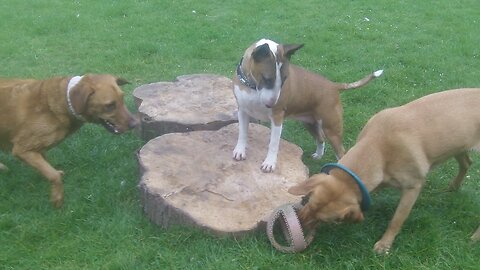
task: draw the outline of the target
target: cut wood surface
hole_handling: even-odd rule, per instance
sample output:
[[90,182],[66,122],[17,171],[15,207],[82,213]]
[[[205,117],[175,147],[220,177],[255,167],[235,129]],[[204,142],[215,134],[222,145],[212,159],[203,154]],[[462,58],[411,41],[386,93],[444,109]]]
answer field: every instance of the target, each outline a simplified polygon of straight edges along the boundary
[[193,225],[217,234],[241,235],[261,229],[265,229],[265,222],[274,209],[282,204],[299,202],[301,198],[288,194],[287,189],[295,184],[306,180],[308,176],[308,169],[301,160],[302,150],[297,146],[284,140],[281,141],[276,170],[272,173],[263,173],[260,168],[267,151],[270,133],[268,128],[258,124],[251,123],[249,127],[249,145],[247,149],[247,159],[243,161],[235,161],[232,157],[232,151],[236,142],[238,133],[238,124],[234,123],[216,131],[201,131],[167,134],[151,140],[140,150],[138,156],[141,172],[140,188],[143,207],[146,214],[153,222],[164,227],[175,225]]
[[222,127],[237,121],[237,106],[232,89],[232,81],[225,77],[219,75],[209,74],[193,74],[178,77],[175,82],[161,82],[143,85],[135,89],[133,93],[140,117],[141,121],[141,135],[143,139],[147,141],[152,138],[168,133],[193,131],[198,130],[217,130]]

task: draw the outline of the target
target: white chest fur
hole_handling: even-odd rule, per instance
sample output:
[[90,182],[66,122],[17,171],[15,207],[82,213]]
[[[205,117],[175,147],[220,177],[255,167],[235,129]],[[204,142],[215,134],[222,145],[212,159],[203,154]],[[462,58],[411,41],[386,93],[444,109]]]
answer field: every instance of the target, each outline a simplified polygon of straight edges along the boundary
[[238,85],[234,85],[234,92],[237,102],[239,106],[239,110],[246,112],[250,116],[258,120],[263,121],[269,121],[272,114],[272,110],[266,107],[264,103],[261,102],[261,91],[249,90],[241,90]]

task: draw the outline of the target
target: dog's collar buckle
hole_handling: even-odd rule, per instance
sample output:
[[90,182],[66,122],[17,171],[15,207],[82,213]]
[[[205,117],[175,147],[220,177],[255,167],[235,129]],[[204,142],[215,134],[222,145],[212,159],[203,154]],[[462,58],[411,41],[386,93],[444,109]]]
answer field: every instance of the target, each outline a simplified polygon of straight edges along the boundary
[[249,80],[243,71],[241,67],[243,60],[243,56],[242,58],[237,66],[237,71],[236,69],[237,76],[240,82],[244,85],[252,89],[257,90],[257,88],[256,83]]
[[369,208],[371,204],[371,198],[367,189],[359,177],[352,171],[346,167],[341,164],[337,163],[327,163],[321,168],[321,172],[324,173],[328,174],[332,168],[338,168],[344,171],[350,175],[355,181],[360,189],[362,195],[361,208],[362,211],[367,211]]
[[75,76],[70,79],[67,86],[66,96],[67,102],[67,107],[69,112],[78,120],[84,122],[86,122],[86,119],[75,111],[74,107],[73,107],[70,95],[71,90],[78,84],[83,77],[84,76]]

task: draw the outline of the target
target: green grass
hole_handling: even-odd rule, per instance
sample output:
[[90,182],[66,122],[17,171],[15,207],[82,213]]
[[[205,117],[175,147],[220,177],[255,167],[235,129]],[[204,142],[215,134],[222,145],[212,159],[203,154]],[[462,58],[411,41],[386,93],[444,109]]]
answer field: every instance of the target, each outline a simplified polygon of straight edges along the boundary
[[[309,0],[281,2],[277,1],[126,1],[58,0],[14,1],[0,0],[0,76],[45,78],[57,75],[79,75],[87,72],[110,73],[124,77],[133,83],[123,88],[128,94],[142,84],[171,80],[180,75],[195,73],[214,73],[230,77],[245,48],[259,38],[266,37],[285,43],[305,43],[305,47],[292,57],[293,62],[337,81],[353,81],[376,69],[385,69],[384,76],[363,88],[341,94],[345,112],[345,146],[350,147],[364,124],[374,113],[386,107],[396,106],[434,91],[467,86],[480,86],[479,43],[479,2],[475,0],[403,1],[385,1]],[[152,224],[142,213],[137,186],[139,176],[135,154],[143,143],[135,134],[114,137],[98,126],[87,125],[47,154],[54,167],[65,171],[66,205],[58,211],[50,206],[48,195],[49,186],[39,174],[9,155],[0,152],[0,158],[12,171],[0,174],[0,269],[346,269],[478,269],[480,245],[472,245],[468,239],[480,222],[480,166],[475,163],[461,190],[455,193],[441,193],[456,170],[456,164],[450,161],[433,171],[426,186],[388,256],[376,256],[371,249],[387,226],[398,201],[398,191],[388,190],[373,194],[373,205],[363,224],[321,226],[313,244],[304,252],[297,254],[282,254],[273,249],[263,233],[242,239],[218,238],[198,230],[180,227],[164,230]],[[312,173],[318,172],[322,163],[336,161],[330,147],[320,163],[309,158],[315,147],[312,140],[298,122],[288,121],[283,136],[305,149],[304,160]],[[133,109],[133,98],[127,94],[127,104]]]

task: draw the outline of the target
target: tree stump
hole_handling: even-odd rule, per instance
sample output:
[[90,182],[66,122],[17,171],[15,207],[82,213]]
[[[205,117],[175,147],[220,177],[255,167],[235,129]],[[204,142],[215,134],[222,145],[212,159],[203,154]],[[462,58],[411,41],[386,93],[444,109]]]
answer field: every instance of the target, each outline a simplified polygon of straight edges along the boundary
[[288,194],[288,188],[307,179],[308,169],[301,160],[302,150],[297,146],[284,140],[281,141],[276,170],[272,173],[263,173],[260,167],[266,155],[271,131],[262,125],[251,123],[249,127],[249,137],[246,161],[235,161],[232,157],[232,152],[237,140],[238,124],[234,123],[216,131],[201,131],[167,134],[151,140],[138,153],[141,172],[140,188],[142,204],[146,215],[155,223],[165,228],[175,225],[194,225],[218,235],[228,235],[241,236],[246,233],[265,228],[267,218],[275,208],[286,203],[299,202],[301,198]]
[[226,77],[210,74],[197,74],[177,77],[176,81],[172,82],[161,82],[143,85],[135,89],[133,93],[141,121],[141,125],[140,130],[142,138],[147,141],[153,138],[167,133],[192,131],[201,130],[217,130],[222,127],[232,123],[237,122],[237,104],[232,89],[232,81]]

